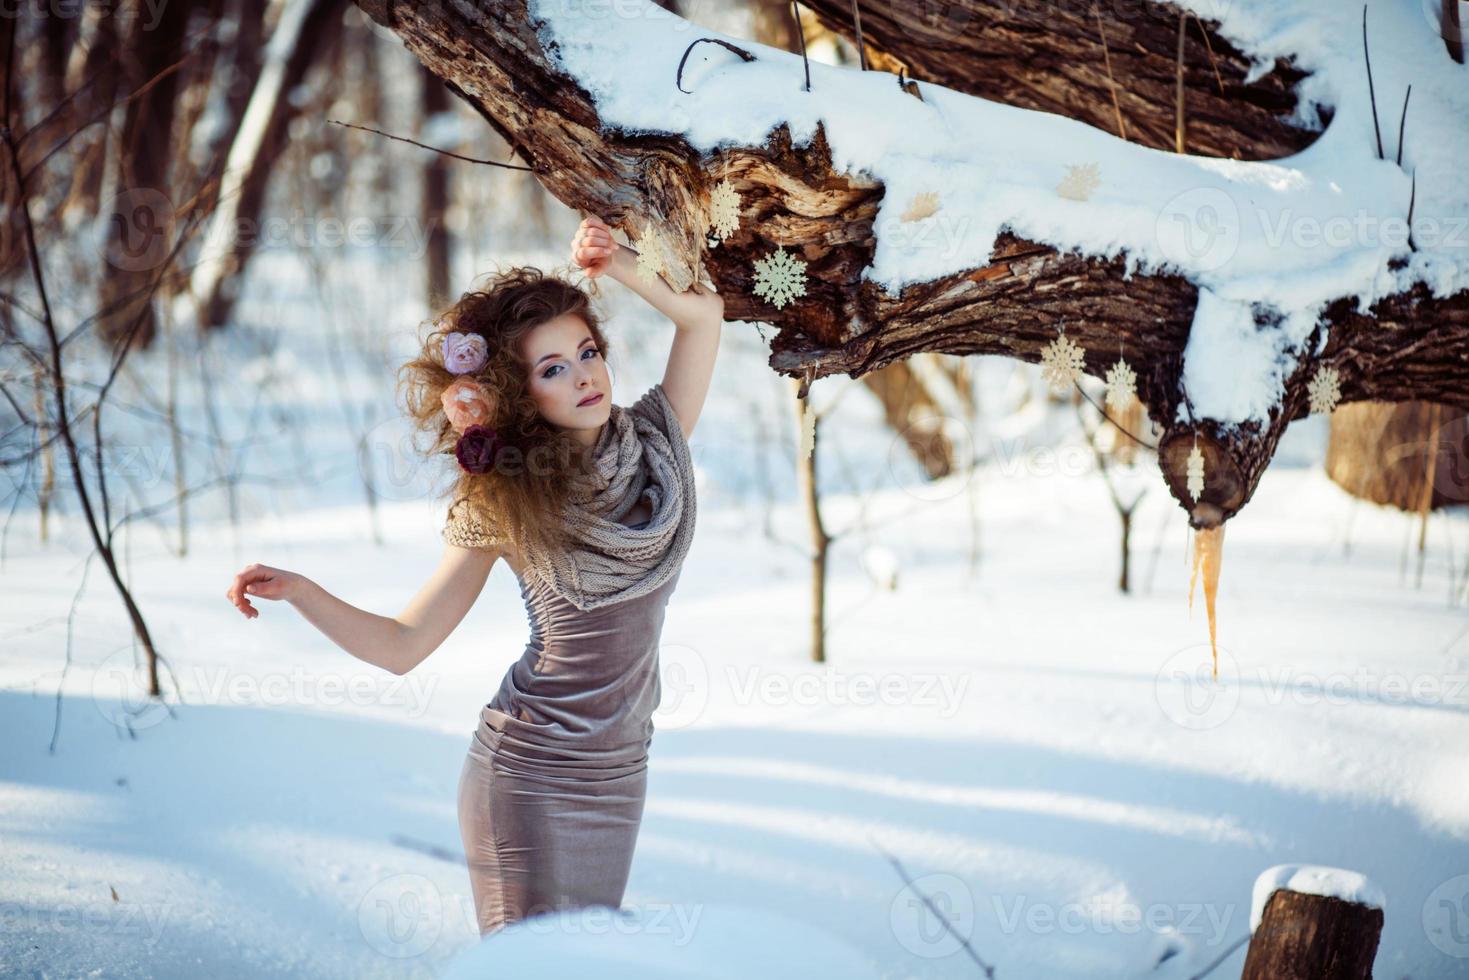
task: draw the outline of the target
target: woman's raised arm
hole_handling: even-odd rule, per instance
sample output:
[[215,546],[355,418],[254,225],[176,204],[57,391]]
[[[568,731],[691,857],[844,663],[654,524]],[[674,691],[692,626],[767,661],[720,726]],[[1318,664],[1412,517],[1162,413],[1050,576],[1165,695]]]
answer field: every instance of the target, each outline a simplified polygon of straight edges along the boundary
[[661,277],[655,277],[651,283],[644,282],[637,273],[637,251],[612,240],[610,226],[594,215],[585,218],[574,235],[571,250],[572,261],[592,278],[604,274],[625,285],[673,322],[676,328],[661,385],[678,418],[686,439],[691,436],[708,394],[719,346],[723,319],[723,297],[697,281],[682,293],[675,293]]
[[482,590],[500,551],[495,549],[465,548],[447,543],[438,567],[397,618],[375,614],[346,603],[303,575],[255,563],[238,574],[225,594],[248,619],[260,615],[250,601],[251,597],[287,601],[339,647],[360,660],[396,674],[406,674],[435,651],[462,620]]

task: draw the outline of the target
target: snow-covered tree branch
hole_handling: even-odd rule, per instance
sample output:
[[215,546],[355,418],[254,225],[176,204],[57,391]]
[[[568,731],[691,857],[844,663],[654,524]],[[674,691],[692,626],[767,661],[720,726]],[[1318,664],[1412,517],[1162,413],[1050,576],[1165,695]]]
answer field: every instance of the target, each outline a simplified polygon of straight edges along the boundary
[[[918,351],[1000,354],[1035,362],[1061,337],[1081,348],[1083,370],[1100,378],[1125,359],[1151,417],[1166,430],[1158,452],[1165,479],[1197,528],[1218,525],[1247,503],[1290,420],[1338,401],[1423,399],[1469,409],[1469,188],[1458,169],[1469,150],[1469,72],[1416,0],[1374,5],[1366,16],[1376,106],[1369,95],[1360,10],[1291,3],[1184,4],[1197,19],[1170,5],[1132,4],[1136,24],[1110,6],[1094,17],[1058,17],[1049,30],[1026,32],[1040,47],[972,42],[976,24],[949,21],[950,43],[867,16],[868,39],[913,68],[916,87],[889,73],[803,63],[802,56],[702,29],[645,0],[593,5],[555,0],[423,4],[358,0],[514,145],[553,195],[625,229],[641,251],[656,251],[675,290],[706,272],[724,296],[727,318],[775,323],[771,367],[789,376],[861,375]],[[1168,32],[1184,21],[1184,154],[1154,147],[1179,107],[1159,96]],[[781,249],[796,258],[800,289],[779,307],[761,287],[761,265]],[[711,192],[724,180],[737,192],[738,226],[731,236],[711,240]],[[1041,87],[1014,82],[1021,65],[1074,63],[1092,48],[1095,62]],[[924,69],[953,58],[944,80],[976,79],[969,94],[926,81]],[[1120,92],[1116,105],[1099,95],[1098,77]],[[837,27],[841,3],[815,5]],[[1120,43],[1103,53],[1096,27]],[[1244,161],[1207,155],[1234,147]],[[977,16],[986,4],[950,5]]]

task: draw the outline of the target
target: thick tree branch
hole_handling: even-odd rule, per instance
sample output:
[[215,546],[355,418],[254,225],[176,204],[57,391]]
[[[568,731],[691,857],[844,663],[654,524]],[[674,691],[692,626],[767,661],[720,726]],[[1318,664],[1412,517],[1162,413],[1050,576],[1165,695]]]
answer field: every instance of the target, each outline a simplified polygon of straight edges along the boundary
[[[1117,135],[1117,111],[1127,121],[1124,138],[1158,149],[1173,150],[1179,8],[1149,0],[1101,0],[1060,4],[1035,0],[956,0],[943,4],[907,4],[858,0],[864,43],[906,65],[911,76],[992,101],[1065,115]],[[1303,149],[1320,134],[1291,126],[1285,119],[1296,107],[1295,86],[1305,73],[1280,59],[1264,76],[1246,83],[1251,60],[1217,33],[1217,26],[1188,17],[1183,64],[1189,154],[1261,160],[1285,156]],[[855,40],[852,0],[802,0],[826,27]]]
[[[527,16],[524,0],[505,0],[480,7],[357,0],[369,16],[398,33],[409,49],[520,149],[545,187],[568,206],[597,213],[637,239],[652,220],[669,243],[665,276],[676,291],[689,287],[702,263],[725,299],[726,318],[774,323],[771,367],[788,376],[862,375],[918,351],[999,354],[1037,363],[1063,323],[1067,337],[1087,350],[1086,371],[1100,377],[1122,355],[1137,372],[1139,395],[1164,431],[1159,458],[1168,484],[1198,527],[1226,520],[1248,501],[1289,421],[1307,413],[1306,383],[1321,364],[1340,371],[1342,401],[1427,399],[1469,409],[1469,293],[1434,299],[1422,288],[1382,299],[1364,316],[1347,299],[1333,304],[1300,349],[1280,407],[1267,422],[1227,427],[1203,418],[1191,420],[1180,386],[1183,356],[1198,296],[1193,283],[1173,275],[1125,275],[1125,261],[1077,255],[1001,231],[987,265],[906,288],[895,297],[862,276],[875,253],[874,221],[885,189],[864,175],[835,172],[823,129],[797,147],[783,123],[761,144],[698,152],[678,135],[604,131],[591,96],[552,66]],[[753,293],[753,263],[780,244],[807,262],[807,293],[778,311]],[[729,179],[741,195],[739,231],[712,248],[706,245],[708,191],[720,179]],[[1248,133],[1258,124],[1268,138],[1252,145],[1252,157],[1271,145],[1267,134],[1286,130],[1260,120],[1260,99],[1235,98],[1234,133]],[[1183,462],[1196,440],[1206,458],[1207,488],[1197,503],[1186,491]],[[864,35],[881,37],[882,12],[863,6]],[[1096,100],[1097,124],[1107,128],[1111,96]],[[1167,127],[1161,141],[1171,138],[1171,101],[1160,102]],[[1329,343],[1314,356],[1323,328]],[[1164,29],[1164,49],[1177,40]]]

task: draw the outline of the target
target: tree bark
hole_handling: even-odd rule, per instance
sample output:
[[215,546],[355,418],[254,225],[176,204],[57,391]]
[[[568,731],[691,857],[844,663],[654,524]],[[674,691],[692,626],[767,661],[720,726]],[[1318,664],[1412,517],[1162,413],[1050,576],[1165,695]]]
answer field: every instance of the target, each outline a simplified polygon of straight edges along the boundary
[[1250,941],[1241,980],[1370,980],[1384,918],[1383,910],[1331,897],[1304,894],[1280,888],[1268,898],[1261,921]]
[[[759,146],[725,146],[704,155],[677,135],[603,131],[592,98],[550,64],[521,0],[505,0],[479,8],[356,0],[366,13],[400,36],[410,51],[480,113],[525,158],[548,191],[571,208],[588,210],[635,235],[652,219],[668,243],[665,279],[676,292],[690,287],[701,262],[725,299],[726,319],[770,322],[777,328],[769,365],[787,376],[864,375],[917,351],[1003,355],[1037,363],[1064,319],[1068,338],[1085,348],[1085,371],[1100,378],[1123,355],[1138,375],[1138,394],[1163,433],[1158,454],[1166,482],[1196,528],[1219,525],[1247,503],[1289,422],[1308,413],[1307,383],[1321,364],[1339,370],[1342,401],[1424,399],[1469,410],[1469,292],[1434,298],[1424,287],[1382,298],[1364,316],[1347,297],[1327,305],[1320,325],[1299,349],[1313,353],[1324,327],[1330,336],[1320,355],[1302,354],[1269,421],[1228,426],[1179,411],[1183,353],[1197,300],[1197,288],[1184,278],[1165,274],[1125,278],[1125,260],[1077,255],[1001,232],[987,264],[974,270],[906,287],[896,297],[860,277],[876,251],[873,224],[885,188],[865,175],[836,172],[821,126],[806,145],[796,146],[783,123]],[[779,311],[753,293],[753,262],[782,245],[807,262],[807,293]],[[729,179],[741,195],[741,227],[715,248],[705,246],[707,194],[719,179]],[[1197,502],[1187,491],[1184,462],[1196,442],[1206,458],[1206,488]],[[1259,121],[1248,99],[1233,99],[1241,134]]]
[[[1172,5],[1149,2],[1043,2],[1039,0],[953,0],[942,5],[889,3],[884,0],[858,0],[863,41],[905,65],[910,76],[993,101],[1068,116],[1117,135],[1118,113],[1126,123],[1123,138],[1158,149],[1175,150],[1175,83],[1180,10]],[[1246,84],[1251,60],[1218,34],[1216,26],[1188,16],[1183,60],[1188,126],[1187,153],[1244,159],[1268,159],[1295,153],[1313,141],[1317,133],[1301,130],[1284,121],[1297,105],[1293,87],[1306,74],[1279,59],[1268,73]],[[803,0],[826,27],[856,41],[852,0]]]

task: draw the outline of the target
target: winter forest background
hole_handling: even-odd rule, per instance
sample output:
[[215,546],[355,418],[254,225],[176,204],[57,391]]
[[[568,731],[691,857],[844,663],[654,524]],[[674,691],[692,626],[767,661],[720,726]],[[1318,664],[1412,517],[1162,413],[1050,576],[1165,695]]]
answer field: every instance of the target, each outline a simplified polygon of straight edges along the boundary
[[[1054,359],[1021,327],[1013,354],[952,352],[937,334],[851,378],[822,369],[801,408],[791,350],[824,363],[799,318],[729,285],[735,247],[709,250],[731,318],[693,447],[700,527],[666,623],[648,805],[622,922],[584,918],[511,930],[481,948],[454,813],[456,779],[479,708],[522,652],[523,601],[511,572],[498,566],[464,624],[412,674],[383,676],[327,641],[284,604],[246,622],[223,598],[243,565],[284,566],[365,609],[393,615],[438,561],[449,462],[417,452],[396,398],[396,368],[414,352],[420,329],[486,271],[522,263],[567,272],[569,240],[583,215],[523,168],[543,147],[515,147],[413,49],[413,25],[527,3],[404,4],[404,27],[345,0],[21,1],[0,12],[0,976],[280,977],[555,975],[579,962],[608,975],[1183,978],[1242,976],[1260,912],[1277,885],[1320,900],[1298,915],[1381,916],[1366,955],[1374,977],[1425,980],[1469,975],[1469,71],[1462,46],[1469,3],[1372,2],[1372,79],[1382,154],[1363,137],[1368,103],[1360,8],[1304,2],[854,5],[867,29],[863,51],[845,3],[531,2],[618,141],[666,130],[698,149],[761,143],[772,105],[830,123],[836,171],[845,160],[885,180],[899,210],[933,191],[990,219],[1003,203],[1027,215],[1020,237],[1114,259],[1120,249],[1140,272],[1071,329],[1129,319],[1168,256],[1129,247],[1130,208],[1163,191],[1173,119],[1170,83],[1052,104],[1040,79],[1127,71],[1142,18],[1176,23],[1191,82],[1237,94],[1275,85],[1238,125],[1270,150],[1243,159],[1290,158],[1258,194],[1288,193],[1293,180],[1409,205],[1414,257],[1388,261],[1391,247],[1357,240],[1328,253],[1241,238],[1250,286],[1285,308],[1295,347],[1236,325],[1228,283],[1176,267],[1178,285],[1200,290],[1183,372],[1198,405],[1251,416],[1273,396],[1279,445],[1230,443],[1261,465],[1249,499],[1213,538],[1181,503],[1183,460],[1137,399],[1113,410],[1100,361],[1054,385]],[[1341,358],[1341,404],[1291,369],[1315,296],[1430,295]],[[890,291],[983,266],[993,239],[946,223],[881,234],[865,285]],[[614,281],[598,285],[617,402],[629,405],[661,376],[673,328]],[[976,75],[963,45],[915,45],[890,32],[906,18],[953,40],[1007,19],[1060,34],[1078,22],[1112,40],[1048,62],[1039,41]],[[1230,120],[1197,111],[1183,152],[1209,158],[1220,179],[1257,179],[1224,149]],[[698,45],[681,89],[730,102],[670,114],[671,30],[680,50],[700,36],[759,52],[745,65],[726,46]],[[960,159],[924,129],[932,106],[969,138]],[[1194,582],[1200,538],[1218,563],[1217,591]],[[595,153],[558,174],[557,188],[594,181]],[[1273,64],[1225,80],[1240,51]],[[1260,876],[1279,866],[1324,866],[1329,876]],[[1042,307],[1057,290],[1040,281],[1016,305]],[[1306,214],[1327,214],[1319,186],[1300,192]],[[815,412],[816,443],[803,452],[804,413]]]

